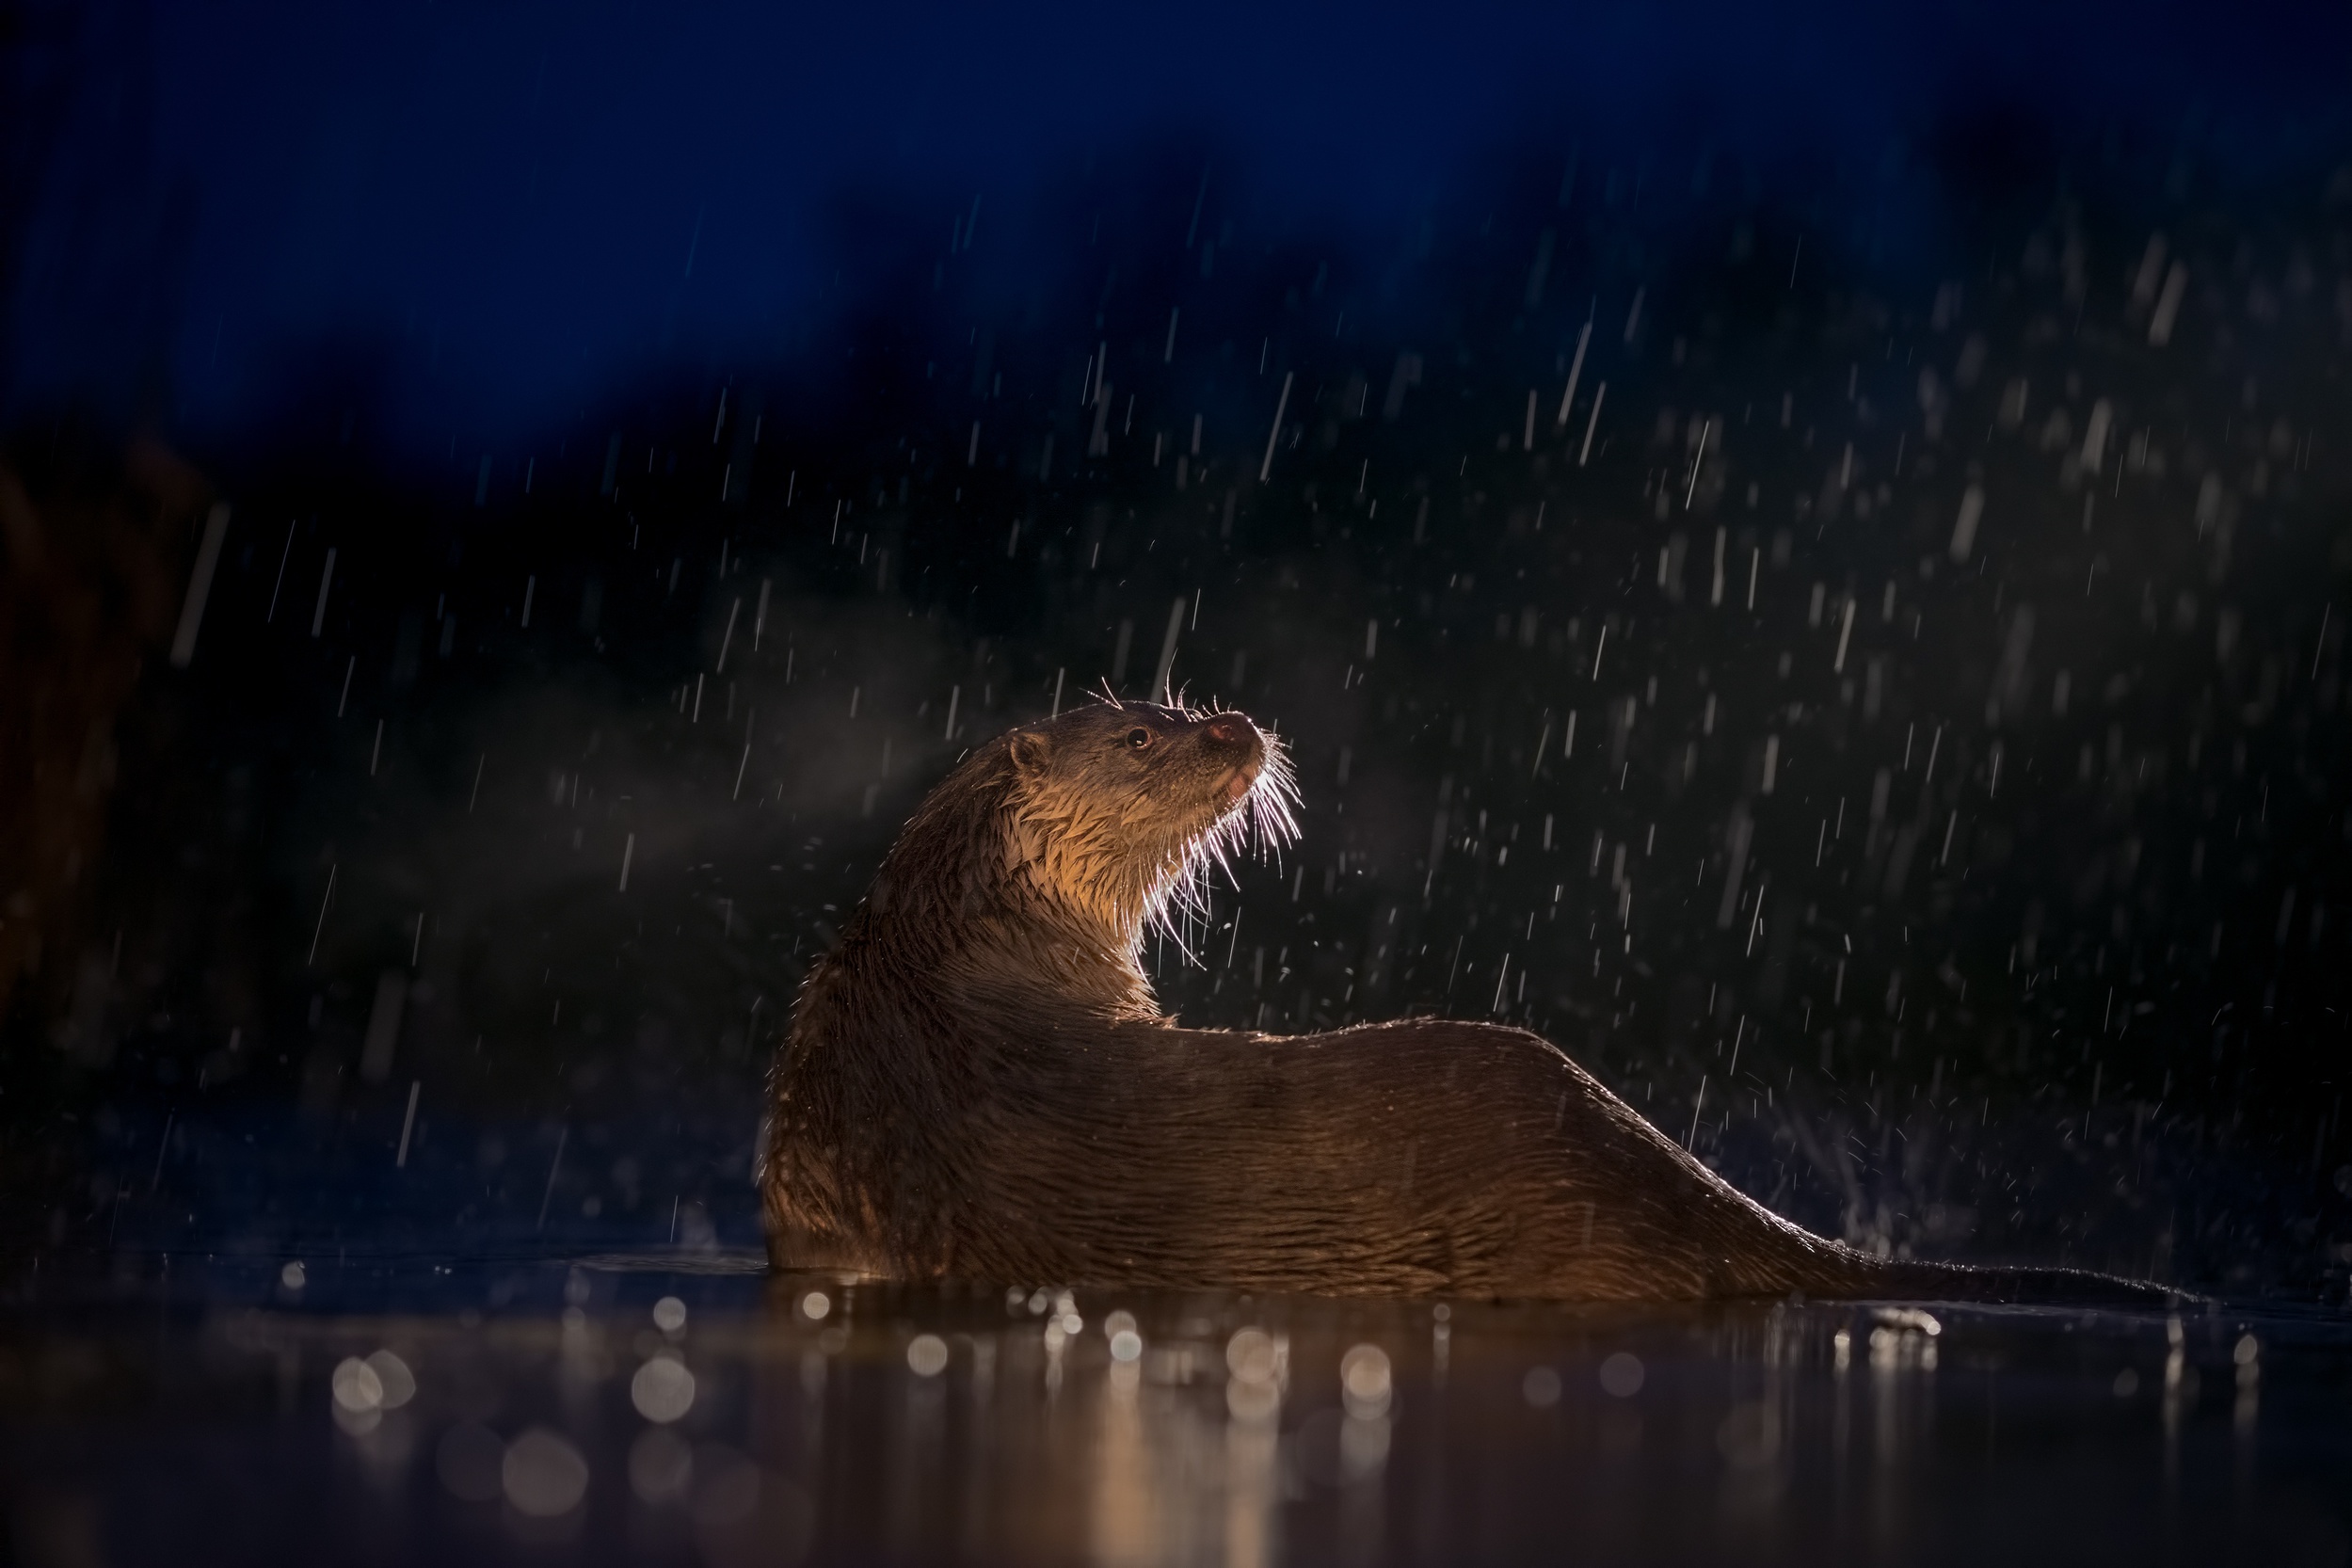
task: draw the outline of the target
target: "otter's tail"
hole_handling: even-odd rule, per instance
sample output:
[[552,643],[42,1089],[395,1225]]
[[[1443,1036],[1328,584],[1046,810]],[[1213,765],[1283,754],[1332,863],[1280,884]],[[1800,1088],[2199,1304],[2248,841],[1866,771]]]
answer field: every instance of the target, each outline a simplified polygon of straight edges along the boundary
[[1821,1259],[1824,1278],[1806,1288],[1808,1294],[1889,1300],[2122,1307],[2162,1307],[2180,1302],[2184,1293],[2162,1285],[2088,1271],[2057,1267],[1977,1266],[1876,1257],[1850,1250],[1843,1259]]

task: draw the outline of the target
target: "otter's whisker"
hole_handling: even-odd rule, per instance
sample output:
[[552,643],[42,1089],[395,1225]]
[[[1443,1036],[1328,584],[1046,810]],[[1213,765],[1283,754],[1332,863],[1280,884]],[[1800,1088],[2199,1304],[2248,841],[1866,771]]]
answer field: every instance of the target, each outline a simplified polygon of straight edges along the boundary
[[1303,803],[1288,747],[1278,736],[1267,735],[1265,756],[1259,776],[1243,801],[1261,856],[1271,856],[1278,866],[1281,847],[1297,840],[1300,832],[1293,807]]

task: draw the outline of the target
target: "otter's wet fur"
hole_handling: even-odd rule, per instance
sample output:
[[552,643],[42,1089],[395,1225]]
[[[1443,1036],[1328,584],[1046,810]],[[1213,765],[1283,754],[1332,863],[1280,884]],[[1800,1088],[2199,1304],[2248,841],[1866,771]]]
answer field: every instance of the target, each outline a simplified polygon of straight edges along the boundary
[[1805,1232],[1724,1182],[1536,1033],[1485,1023],[1422,1018],[1298,1036],[1183,1028],[1160,1013],[1138,959],[1148,928],[1170,919],[1215,864],[1249,840],[1273,848],[1294,836],[1292,778],[1282,748],[1240,713],[1102,700],[1002,735],[968,758],[923,801],[803,992],[772,1080],[761,1188],[772,1260],[779,1267],[832,1268],[886,1277],[1362,1294],[1433,1294],[1611,1301],[1783,1296],[2164,1301],[2159,1288],[2065,1270],[1987,1270],[1880,1259]]

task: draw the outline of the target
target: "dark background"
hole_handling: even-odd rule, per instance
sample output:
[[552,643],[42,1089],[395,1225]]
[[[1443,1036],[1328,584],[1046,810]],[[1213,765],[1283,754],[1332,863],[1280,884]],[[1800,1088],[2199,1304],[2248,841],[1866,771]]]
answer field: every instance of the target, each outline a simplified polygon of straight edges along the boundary
[[[2236,1289],[2342,1296],[2352,1260],[2345,998],[2345,352],[2352,344],[2352,27],[2302,8],[1623,9],[1031,11],[24,6],[3,12],[8,613],[0,1218],[19,1264],[321,1247],[451,1257],[525,1248],[756,1241],[748,1176],[761,1076],[797,985],[918,795],[971,743],[1099,681],[1146,690],[1178,600],[1174,677],[1289,736],[1306,793],[1304,840],[1151,957],[1168,1004],[1191,1020],[1302,1030],[1415,1009],[1529,1021],[1754,1194],[1832,1235],[1935,1256],[2061,1259]],[[166,659],[206,514],[231,514],[192,662]]]

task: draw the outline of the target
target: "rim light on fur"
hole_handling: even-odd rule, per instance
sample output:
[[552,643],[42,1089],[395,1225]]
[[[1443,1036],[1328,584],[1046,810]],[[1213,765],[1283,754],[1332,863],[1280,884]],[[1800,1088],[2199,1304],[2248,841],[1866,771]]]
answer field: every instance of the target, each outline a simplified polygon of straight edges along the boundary
[[[1295,813],[1302,801],[1287,744],[1275,733],[1261,730],[1265,750],[1258,775],[1245,796],[1190,840],[1174,868],[1162,875],[1147,892],[1134,943],[1139,952],[1146,931],[1156,931],[1176,945],[1188,962],[1206,968],[1186,938],[1186,928],[1208,921],[1212,872],[1223,872],[1229,885],[1239,887],[1233,859],[1250,848],[1279,866],[1281,851],[1301,834]],[[1206,721],[1225,710],[1214,708],[1202,712],[1187,711],[1187,717]]]

